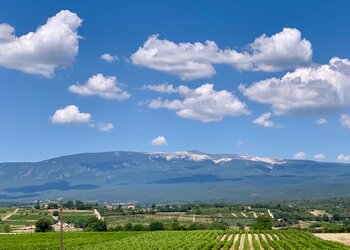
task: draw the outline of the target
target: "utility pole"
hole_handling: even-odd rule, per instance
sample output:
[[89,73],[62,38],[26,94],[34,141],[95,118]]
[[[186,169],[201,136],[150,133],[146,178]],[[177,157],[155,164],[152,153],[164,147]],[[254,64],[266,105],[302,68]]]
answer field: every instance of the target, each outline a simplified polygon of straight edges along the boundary
[[59,198],[59,214],[60,230],[60,250],[63,250],[63,226],[62,211],[62,198]]

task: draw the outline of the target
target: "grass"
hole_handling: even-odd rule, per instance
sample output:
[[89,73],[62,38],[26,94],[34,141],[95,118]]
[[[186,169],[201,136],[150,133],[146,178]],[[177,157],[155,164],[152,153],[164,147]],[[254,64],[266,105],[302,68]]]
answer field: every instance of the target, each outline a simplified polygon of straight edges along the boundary
[[85,221],[86,221],[90,218],[92,218],[96,216],[82,215],[84,216],[74,215],[63,215],[63,220],[67,222],[69,221],[70,222]]
[[[59,243],[59,233],[33,233],[13,235],[0,235],[0,250],[10,249],[15,250],[24,249],[28,250],[41,249],[58,249]],[[111,241],[114,242],[122,239],[127,237],[131,237],[141,233],[135,232],[129,232],[107,233],[95,233],[85,232],[81,233],[77,232],[75,233],[64,233],[64,239],[65,249],[71,249],[75,248],[84,249],[99,242],[103,242],[107,243]]]
[[45,214],[17,214],[13,215],[8,219],[12,221],[19,220],[31,220],[35,221],[41,218],[45,218],[52,219],[52,217]]

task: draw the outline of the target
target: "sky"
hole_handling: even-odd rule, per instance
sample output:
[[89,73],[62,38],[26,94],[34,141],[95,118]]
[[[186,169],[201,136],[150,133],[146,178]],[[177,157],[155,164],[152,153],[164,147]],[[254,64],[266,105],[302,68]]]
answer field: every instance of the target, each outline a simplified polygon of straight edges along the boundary
[[17,161],[37,161],[69,154],[120,150],[127,151],[166,151],[197,150],[209,153],[228,153],[279,158],[350,162],[350,39],[348,12],[350,1],[320,1],[316,4],[311,1],[72,1],[13,1],[1,0],[0,17],[0,162]]

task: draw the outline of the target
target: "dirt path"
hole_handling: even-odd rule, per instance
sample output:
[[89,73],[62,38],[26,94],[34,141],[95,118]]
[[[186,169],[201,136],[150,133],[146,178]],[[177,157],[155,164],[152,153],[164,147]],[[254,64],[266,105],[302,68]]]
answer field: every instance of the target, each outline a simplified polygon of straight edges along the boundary
[[256,218],[258,217],[256,213],[257,212],[253,212],[253,217]]
[[248,218],[248,216],[242,211],[241,213],[243,217]]
[[254,250],[254,247],[252,238],[252,234],[248,234],[248,236],[249,246],[250,250]]
[[239,250],[244,250],[244,246],[245,234],[243,233],[241,237],[240,245],[239,246]]
[[274,240],[274,239],[271,234],[267,234],[269,233],[265,234],[268,236],[270,240]]
[[268,242],[264,234],[260,234],[262,238],[266,243],[268,245],[269,245],[271,250],[274,250],[274,248],[272,248],[270,244]]
[[320,238],[326,240],[336,241],[347,245],[350,245],[350,233],[316,233],[315,236]]
[[232,240],[233,234],[230,234],[227,240],[229,241]]
[[271,209],[268,209],[268,213],[271,218],[274,219],[274,216],[270,210]]
[[254,234],[254,236],[257,241],[259,245],[259,250],[264,250],[264,248],[263,248],[259,239],[259,238],[258,234]]
[[328,213],[324,210],[309,210],[311,211],[307,211],[315,216],[321,216],[326,215],[328,217],[332,217],[332,215]]
[[221,238],[221,241],[224,241],[226,239],[227,235],[226,234],[222,236],[224,237]]
[[94,214],[96,215],[97,219],[102,220],[103,220],[99,212],[95,209],[94,210]]
[[7,220],[9,218],[13,215],[15,215],[18,211],[20,209],[16,208],[18,209],[15,209],[15,211],[9,214],[2,218],[3,221]]
[[239,236],[239,234],[235,234],[235,236],[231,247],[230,250],[234,250],[234,246],[238,240]]
[[234,213],[232,211],[231,215],[237,218],[238,216]]

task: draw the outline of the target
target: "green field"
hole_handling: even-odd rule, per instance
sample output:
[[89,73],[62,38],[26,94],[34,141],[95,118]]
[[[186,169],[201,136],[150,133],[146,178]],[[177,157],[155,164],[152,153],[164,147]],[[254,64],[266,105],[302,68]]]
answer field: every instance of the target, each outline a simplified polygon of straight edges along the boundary
[[51,216],[44,214],[17,214],[13,215],[8,219],[14,221],[18,220],[29,221],[35,221],[41,218],[46,218],[51,219]]
[[[4,219],[0,220],[0,233],[5,233],[5,227],[11,226],[10,227],[11,232],[20,232],[23,227],[29,227],[33,228],[36,221],[41,218],[46,218],[54,221],[54,217],[52,217],[53,211],[59,211],[57,210],[38,209],[26,208],[18,208],[17,212],[9,217],[5,221]],[[84,222],[91,218],[95,216],[92,210],[65,210],[63,218],[67,222]],[[0,208],[0,219],[5,217],[8,214],[15,211],[15,208]]]
[[[251,249],[293,249],[297,250],[302,249],[350,249],[350,247],[338,243],[322,240],[317,238],[311,234],[302,231],[292,230],[249,231],[234,231],[166,231],[144,232],[118,232],[96,233],[80,232],[82,233],[65,233],[64,237],[65,243],[65,249],[165,249],[221,249],[225,250],[232,249],[242,249],[246,250]],[[58,249],[59,237],[59,233],[31,233],[33,234],[0,235],[0,249]]]

